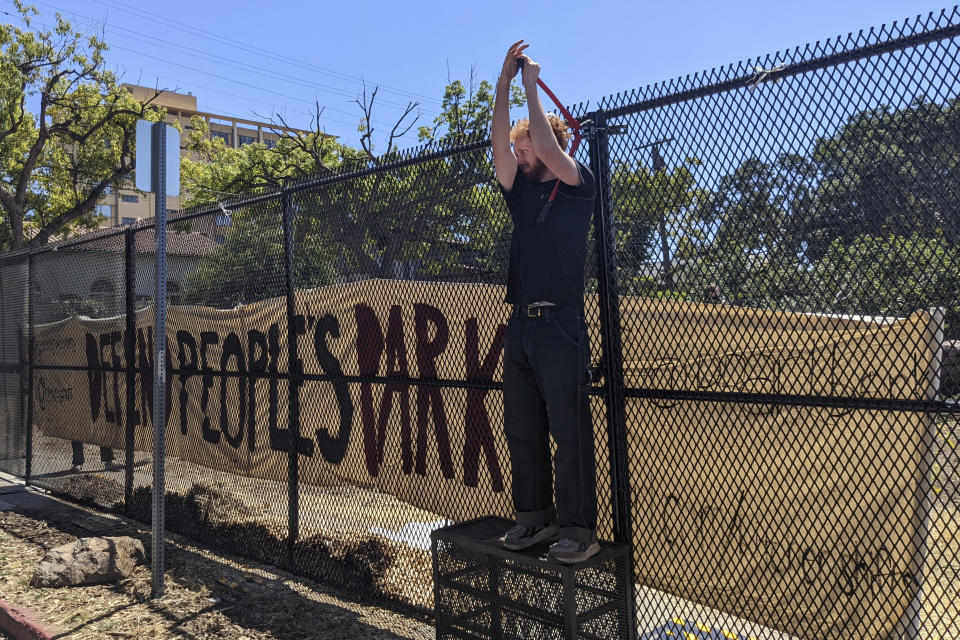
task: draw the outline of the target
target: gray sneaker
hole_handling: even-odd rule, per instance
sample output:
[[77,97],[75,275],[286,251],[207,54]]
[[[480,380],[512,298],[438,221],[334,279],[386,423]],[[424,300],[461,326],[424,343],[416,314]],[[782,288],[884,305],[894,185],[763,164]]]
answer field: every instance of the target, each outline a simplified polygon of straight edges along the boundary
[[597,541],[587,542],[579,542],[569,538],[562,538],[551,546],[547,554],[548,560],[564,564],[575,564],[584,561],[597,554],[602,549]]
[[503,548],[515,551],[526,549],[540,543],[554,539],[559,534],[559,527],[555,523],[542,527],[534,527],[518,524],[506,532],[499,540]]

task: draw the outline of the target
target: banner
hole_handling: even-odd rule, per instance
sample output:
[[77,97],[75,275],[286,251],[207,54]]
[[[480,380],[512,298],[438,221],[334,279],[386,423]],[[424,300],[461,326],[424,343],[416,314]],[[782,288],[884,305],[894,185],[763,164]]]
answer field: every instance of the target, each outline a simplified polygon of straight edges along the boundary
[[[272,299],[228,310],[179,305],[168,308],[167,454],[211,468],[285,483],[291,446],[298,452],[301,483],[347,482],[383,491],[439,515],[460,520],[491,513],[509,517],[511,471],[502,426],[500,380],[507,309],[500,286],[374,280],[295,293],[296,354],[290,362],[285,299]],[[916,591],[922,440],[931,420],[925,413],[632,398],[626,404],[637,581],[804,638],[879,637],[890,631]],[[921,311],[897,322],[757,310],[696,303],[624,298],[621,303],[626,384],[628,388],[910,400],[932,399],[936,346],[930,314]],[[76,318],[36,328],[35,422],[46,435],[123,449],[126,438],[125,326],[123,317],[100,320]],[[152,372],[136,375],[135,447],[145,452],[151,448]],[[153,365],[153,310],[137,312],[134,364],[146,373]],[[607,429],[602,398],[592,398],[599,475],[609,475]],[[599,327],[589,326],[593,353],[599,353]],[[600,514],[612,513],[608,494],[600,493]],[[595,297],[587,298],[587,318],[597,318]],[[285,375],[302,371],[292,394]],[[383,380],[394,376],[414,378],[414,385]]]

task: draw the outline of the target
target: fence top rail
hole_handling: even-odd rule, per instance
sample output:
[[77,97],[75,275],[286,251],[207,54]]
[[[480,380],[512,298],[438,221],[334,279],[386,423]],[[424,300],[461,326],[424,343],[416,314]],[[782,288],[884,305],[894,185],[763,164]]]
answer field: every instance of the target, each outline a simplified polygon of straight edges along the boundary
[[39,251],[34,247],[26,248],[21,247],[17,249],[11,250],[6,252],[0,253],[0,267],[8,265],[12,263],[19,263],[28,261],[31,256]]
[[838,65],[874,55],[910,48],[960,35],[960,12],[955,4],[952,10],[943,9],[937,14],[931,12],[925,17],[921,15],[853,33],[785,50],[759,58],[743,61],[654,84],[608,96],[600,101],[600,108],[606,112],[607,117],[619,117],[715,94],[726,92]]
[[[486,137],[454,146],[441,143],[430,143],[395,153],[398,159],[352,171],[325,173],[292,181],[283,188],[263,189],[258,193],[227,199],[212,205],[202,205],[168,217],[168,224],[189,220],[218,213],[226,206],[237,208],[252,206],[279,199],[285,194],[292,194],[307,190],[356,179],[381,172],[385,172],[424,162],[469,153],[489,146],[490,140]],[[99,241],[130,232],[136,233],[155,228],[155,219],[151,217],[139,220],[129,225],[94,230],[78,236],[34,247],[22,247],[11,251],[0,253],[0,265],[25,261],[32,256],[80,246],[91,241]]]
[[92,230],[79,236],[72,237],[38,246],[21,248],[0,254],[0,265],[12,262],[24,261],[34,256],[61,250],[68,250],[94,242],[98,242],[126,234],[130,230],[139,229],[146,225],[136,224]]
[[[276,188],[251,197],[230,199],[214,205],[204,205],[187,211],[180,215],[169,219],[170,223],[188,220],[220,212],[221,205],[236,208],[251,206],[279,199],[285,194],[293,194],[329,185],[352,180],[383,172],[399,169],[411,165],[472,152],[489,146],[489,139],[485,138],[457,146],[425,145],[397,153],[400,157],[396,160],[378,165],[373,165],[352,171],[325,173],[293,181],[282,188]],[[431,147],[437,148],[430,152]]]
[[[919,46],[923,44],[960,36],[960,9],[954,7],[881,26],[805,45],[698,73],[611,95],[602,99],[598,106],[610,117],[618,117],[723,92],[734,90],[841,64],[873,55]],[[471,152],[489,146],[489,139],[483,138],[455,145],[435,142],[396,152],[394,160],[350,171],[342,169],[296,180],[280,188],[264,189],[259,193],[227,199],[216,204],[199,206],[167,219],[170,224],[218,213],[223,206],[238,207],[252,206],[278,199],[282,196],[397,169],[414,164]],[[154,218],[146,218],[130,226],[98,230],[76,237],[37,247],[23,248],[0,254],[0,265],[23,261],[34,255],[74,247],[87,242],[125,233],[131,229],[135,232],[154,228]],[[588,105],[582,104],[575,107],[578,113],[586,112]]]

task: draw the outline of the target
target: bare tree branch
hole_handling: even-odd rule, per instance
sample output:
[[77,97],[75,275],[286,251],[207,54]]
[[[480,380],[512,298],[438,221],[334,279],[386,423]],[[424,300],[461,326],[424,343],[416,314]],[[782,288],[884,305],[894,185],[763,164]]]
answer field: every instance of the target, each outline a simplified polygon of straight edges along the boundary
[[[363,113],[362,121],[364,130],[360,140],[361,145],[368,158],[375,164],[380,164],[380,159],[373,152],[372,136],[374,131],[372,114],[376,97],[379,87],[375,86],[368,99],[367,94],[367,88],[364,81],[362,100],[355,101],[360,107]],[[404,126],[404,121],[420,106],[420,102],[409,102],[406,106],[404,111],[394,124],[389,135],[385,155],[389,155],[397,150],[396,140],[407,134],[415,125],[421,116],[419,112],[408,125]]]
[[397,133],[397,129],[401,126],[403,122],[413,111],[419,107],[419,102],[409,102],[406,107],[404,112],[394,125],[391,131],[387,147],[387,155],[396,150],[394,146],[395,139],[402,137],[409,132],[419,119],[421,114],[418,112],[409,125],[404,128],[401,132]]
[[[325,163],[325,157],[334,143],[332,138],[321,131],[321,119],[324,109],[315,100],[315,110],[310,122],[311,133],[304,133],[290,126],[281,114],[275,114],[271,119],[271,123],[275,126],[282,126],[286,131],[274,128],[269,129],[280,137],[285,137],[298,149],[309,155],[318,169],[325,173],[333,173],[333,169]],[[288,168],[296,169],[298,174],[302,173],[297,166],[290,164]],[[281,150],[275,148],[270,151],[280,154]]]
[[361,146],[371,161],[377,163],[377,158],[373,152],[372,141],[372,136],[374,129],[372,122],[372,112],[373,106],[379,87],[375,86],[368,102],[366,84],[363,80],[363,99],[354,101],[360,106],[363,113],[364,130],[360,140]]

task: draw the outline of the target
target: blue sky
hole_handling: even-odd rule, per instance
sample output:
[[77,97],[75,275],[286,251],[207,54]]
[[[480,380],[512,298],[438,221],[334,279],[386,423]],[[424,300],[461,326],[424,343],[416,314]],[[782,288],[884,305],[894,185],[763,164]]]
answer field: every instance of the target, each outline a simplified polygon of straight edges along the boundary
[[[374,112],[376,141],[380,142],[409,101],[418,101],[423,125],[437,115],[447,79],[467,80],[473,67],[479,79],[495,80],[510,42],[523,38],[531,44],[528,54],[543,65],[542,78],[565,103],[596,102],[604,96],[897,20],[943,9],[931,0],[809,0],[803,3],[775,3],[750,0],[667,2],[498,2],[476,3],[424,1],[406,2],[235,2],[167,0],[158,4],[129,0],[33,0],[43,23],[52,23],[52,13],[61,11],[81,29],[102,31],[109,45],[108,64],[121,72],[123,81],[193,92],[200,110],[244,117],[282,114],[294,126],[308,127],[315,99],[324,107],[323,128],[354,147],[358,144],[359,98],[363,81],[380,88]],[[12,12],[11,0],[0,0],[0,11]],[[416,145],[413,133],[401,145]]]

